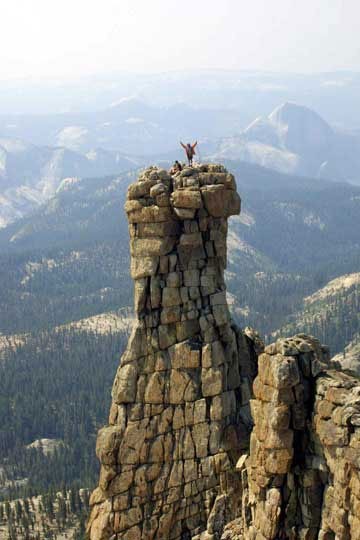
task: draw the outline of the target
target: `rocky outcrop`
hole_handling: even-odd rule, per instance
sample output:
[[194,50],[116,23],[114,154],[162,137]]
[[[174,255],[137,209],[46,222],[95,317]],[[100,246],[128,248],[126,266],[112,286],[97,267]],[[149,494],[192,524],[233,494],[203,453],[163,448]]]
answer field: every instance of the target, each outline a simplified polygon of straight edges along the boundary
[[244,455],[239,461],[238,467],[242,474],[242,514],[240,519],[228,526],[229,538],[237,538],[263,540],[288,539],[359,540],[360,534],[360,381],[342,372],[327,370],[329,353],[316,339],[300,335],[288,340],[280,340],[267,348],[259,358],[259,373],[254,382],[254,399],[250,401],[254,424],[248,456]]
[[344,348],[343,352],[338,354],[332,358],[332,362],[337,365],[340,369],[347,370],[360,377],[360,334],[356,332],[354,339]]
[[235,470],[236,461],[248,446],[252,424],[249,405],[252,383],[257,371],[257,352],[263,347],[259,338],[249,330],[244,333],[232,323],[227,304],[225,284],[227,217],[240,213],[240,200],[233,177],[220,165],[206,165],[187,169],[173,176],[157,168],[147,169],[129,189],[125,209],[129,220],[131,263],[131,274],[134,280],[136,321],[114,381],[109,424],[99,432],[96,451],[101,464],[99,486],[91,497],[92,510],[88,526],[89,537],[93,540],[117,539],[136,540],[202,538],[219,538],[226,523],[239,515],[241,499],[238,495],[240,475]]
[[101,464],[99,487],[92,493],[88,535],[91,540],[282,540],[360,540],[360,380],[351,374],[335,370],[327,348],[314,338],[300,334],[265,347],[256,332],[248,328],[242,331],[232,322],[227,305],[225,283],[227,218],[240,212],[240,201],[233,176],[219,165],[205,165],[186,169],[172,176],[162,169],[148,168],[129,189],[125,207],[129,222],[131,254],[131,273],[134,280],[136,321],[115,378],[108,426],[99,431],[96,450]]

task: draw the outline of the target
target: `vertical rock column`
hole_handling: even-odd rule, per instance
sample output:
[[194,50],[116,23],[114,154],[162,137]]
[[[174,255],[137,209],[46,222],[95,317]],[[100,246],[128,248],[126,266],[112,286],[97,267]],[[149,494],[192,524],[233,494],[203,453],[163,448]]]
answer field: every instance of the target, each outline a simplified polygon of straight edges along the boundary
[[208,530],[202,538],[219,538],[221,527],[234,502],[229,499],[232,483],[236,481],[233,464],[246,444],[246,428],[242,419],[248,417],[249,383],[244,400],[240,389],[247,385],[238,368],[242,358],[247,378],[251,377],[251,358],[249,340],[232,324],[226,300],[224,277],[226,258],[227,217],[240,213],[240,201],[233,176],[219,165],[206,165],[195,168],[187,168],[173,177],[165,171],[154,168],[147,169],[129,189],[125,207],[129,222],[131,254],[131,274],[135,282],[135,310],[137,319],[114,381],[109,424],[98,433],[97,454],[101,462],[100,482],[91,499],[92,511],[88,525],[89,535],[92,540],[115,538],[128,540],[175,539],[188,539]]
[[247,460],[241,460],[243,487],[243,512],[240,520],[243,539],[250,540],[302,539],[307,540],[360,540],[360,380],[345,373],[330,370],[328,350],[313,337],[302,334],[268,346],[259,358],[259,374],[254,383],[255,399],[250,402],[255,425],[251,435],[250,454]]
[[[296,492],[292,472],[295,460],[302,460],[306,445],[304,434],[309,407],[308,401],[309,397],[308,384],[302,375],[299,365],[298,355],[300,351],[294,341],[280,342],[267,348],[259,358],[259,372],[253,387],[255,397],[251,402],[251,410],[254,421],[254,428],[251,435],[250,454],[247,465],[248,494],[244,489],[243,496],[245,500],[243,505],[252,511],[244,514],[246,537],[250,540],[272,540],[283,538],[312,538],[309,536],[292,536],[290,523],[295,515],[298,520],[297,526],[302,524],[301,511],[291,498]],[[302,338],[297,341],[303,351],[311,351],[310,345]]]

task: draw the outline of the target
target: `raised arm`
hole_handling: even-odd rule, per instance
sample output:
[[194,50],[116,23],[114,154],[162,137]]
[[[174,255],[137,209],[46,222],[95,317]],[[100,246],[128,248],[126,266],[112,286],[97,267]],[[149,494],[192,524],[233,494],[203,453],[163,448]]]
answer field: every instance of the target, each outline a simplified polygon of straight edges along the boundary
[[196,140],[195,142],[192,146],[193,151],[194,150],[198,143]]
[[181,146],[186,150],[186,145],[180,141]]

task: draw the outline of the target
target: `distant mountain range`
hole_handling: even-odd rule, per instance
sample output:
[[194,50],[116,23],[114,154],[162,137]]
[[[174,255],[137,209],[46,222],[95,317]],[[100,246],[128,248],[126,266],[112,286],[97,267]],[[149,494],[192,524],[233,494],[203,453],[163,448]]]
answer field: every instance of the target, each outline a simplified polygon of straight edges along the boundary
[[347,181],[360,185],[360,136],[356,134],[349,134],[335,130],[315,112],[305,107],[292,103],[285,103],[278,107],[268,117],[259,117],[237,136],[226,138],[221,141],[217,149],[211,158],[215,160],[224,159],[239,159],[274,169],[286,173],[342,181]]
[[7,137],[24,139],[38,145],[62,146],[75,151],[86,153],[95,148],[102,148],[107,151],[120,151],[126,154],[141,156],[165,153],[179,147],[179,139],[212,139],[238,133],[243,127],[243,123],[234,110],[223,108],[202,108],[183,103],[179,103],[168,106],[153,105],[133,97],[125,97],[117,100],[107,107],[102,109],[88,112],[36,115],[0,115],[0,134]]
[[132,168],[136,165],[136,161],[129,159],[119,153],[106,151],[99,149],[83,154],[62,146],[55,147],[45,146],[37,146],[27,143],[20,139],[2,137],[0,141],[0,228],[15,220],[24,216],[49,199],[55,192],[63,179],[69,177],[81,177],[113,174]]
[[[183,152],[179,145],[180,138],[186,141],[195,133],[199,141],[197,158],[201,160],[208,158],[215,161],[238,160],[256,164],[288,174],[350,182],[360,185],[360,134],[341,132],[333,128],[315,112],[305,107],[288,102],[278,107],[267,117],[259,117],[242,131],[236,113],[230,110],[201,109],[182,104],[165,107],[150,106],[136,99],[122,99],[111,107],[100,112],[41,116],[32,118],[20,115],[4,124],[4,119],[0,117],[0,132],[7,134],[0,138],[0,227],[26,215],[53,195],[62,180],[68,177],[95,177],[119,173],[150,162],[160,163],[183,158]],[[26,140],[36,141],[36,145],[23,142]],[[21,139],[10,135],[17,133]],[[238,131],[239,135],[227,136]],[[45,146],[39,143],[46,140]]]
[[231,110],[197,109],[185,104],[179,104],[166,107],[151,105],[134,98],[123,98],[105,109],[94,112],[70,113],[46,115],[0,115],[0,228],[11,222],[28,214],[54,194],[61,181],[68,177],[92,177],[116,174],[151,161],[179,159],[184,154],[178,142],[194,136],[203,141],[201,151],[210,151],[216,147],[210,140],[241,130],[241,122]]
[[[53,115],[54,111],[61,113],[85,112],[106,109],[111,105],[126,97],[131,97],[156,107],[171,107],[180,103],[192,104],[192,108],[231,110],[243,130],[257,115],[266,115],[282,102],[291,101],[300,103],[317,111],[332,124],[352,129],[360,127],[360,96],[359,92],[360,72],[343,71],[316,73],[283,73],[254,71],[213,69],[197,69],[144,74],[120,72],[90,76],[68,81],[53,80],[45,81],[28,80],[2,81],[0,92],[0,105],[1,125],[12,124],[18,115],[27,115],[29,124],[36,125],[40,115]],[[196,129],[191,135],[198,137]],[[42,141],[38,144],[48,144]]]

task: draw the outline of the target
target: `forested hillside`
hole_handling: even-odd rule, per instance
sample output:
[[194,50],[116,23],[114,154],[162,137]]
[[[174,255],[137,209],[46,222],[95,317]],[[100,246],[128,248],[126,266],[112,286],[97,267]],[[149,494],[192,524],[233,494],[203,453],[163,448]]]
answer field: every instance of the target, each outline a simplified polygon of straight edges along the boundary
[[[8,348],[0,364],[0,403],[2,422],[0,428],[0,454],[2,458],[2,480],[0,488],[0,498],[30,496],[45,492],[49,489],[71,488],[91,486],[96,477],[97,463],[94,453],[94,439],[96,431],[105,420],[104,413],[108,408],[111,386],[118,360],[126,342],[127,334],[125,329],[114,333],[96,333],[68,328],[35,333],[28,337],[22,345]],[[58,442],[48,450],[31,445],[34,441],[49,439]]]
[[43,495],[18,499],[12,501],[0,502],[0,539],[17,540],[21,539],[32,540],[44,539],[49,540],[63,539],[84,540],[85,526],[88,514],[89,490],[79,489],[64,490],[56,492],[51,490]]
[[0,333],[15,333],[49,327],[128,305],[131,301],[131,288],[128,271],[128,233],[122,208],[127,186],[133,175],[119,177],[92,179],[63,185],[57,196],[32,217],[22,220],[0,232],[0,278],[3,285],[0,292],[0,311],[8,316],[0,320]]
[[315,334],[324,343],[328,344],[333,352],[343,351],[349,343],[358,338],[360,330],[360,273],[354,273],[338,277],[331,281],[322,288],[310,296],[305,298],[303,302],[303,309],[289,318],[289,322],[274,333],[276,336],[291,335],[295,333],[302,332]]

